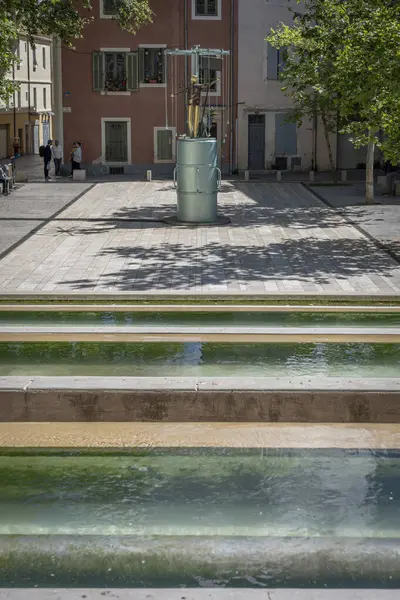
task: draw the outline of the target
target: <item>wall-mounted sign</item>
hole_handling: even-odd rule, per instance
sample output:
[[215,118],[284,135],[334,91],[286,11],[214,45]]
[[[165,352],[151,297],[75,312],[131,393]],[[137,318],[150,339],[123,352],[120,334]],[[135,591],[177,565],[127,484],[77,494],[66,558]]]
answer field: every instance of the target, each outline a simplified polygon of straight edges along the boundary
[[70,97],[71,96],[71,92],[67,91],[64,93],[65,98],[66,97]]
[[63,108],[63,112],[66,113],[71,113],[71,107],[68,106],[64,106]]

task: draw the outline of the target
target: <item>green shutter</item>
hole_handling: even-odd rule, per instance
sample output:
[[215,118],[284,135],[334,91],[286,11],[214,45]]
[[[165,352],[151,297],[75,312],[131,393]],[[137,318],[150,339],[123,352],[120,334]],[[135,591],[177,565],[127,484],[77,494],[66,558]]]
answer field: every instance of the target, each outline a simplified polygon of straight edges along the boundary
[[138,60],[138,52],[131,52],[127,54],[127,89],[130,91],[137,91],[139,86]]
[[168,160],[173,161],[173,141],[172,130],[168,129],[157,129],[157,160]]
[[139,70],[139,81],[140,83],[144,83],[144,62],[145,50],[144,48],[140,48],[138,52]]
[[93,72],[93,87],[94,91],[101,91],[104,89],[103,66],[103,53],[99,52],[93,52],[92,56]]

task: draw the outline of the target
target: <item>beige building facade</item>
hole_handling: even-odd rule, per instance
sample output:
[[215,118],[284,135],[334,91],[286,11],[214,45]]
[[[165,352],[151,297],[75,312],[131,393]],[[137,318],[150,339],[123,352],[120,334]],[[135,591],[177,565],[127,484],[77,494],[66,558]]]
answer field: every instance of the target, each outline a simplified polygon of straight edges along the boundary
[[18,147],[19,154],[38,154],[40,145],[47,142],[52,133],[53,102],[52,75],[53,71],[52,40],[47,37],[36,37],[34,48],[30,45],[25,37],[21,36],[18,43],[16,52],[19,60],[15,65],[13,71],[9,76],[19,84],[19,88],[10,99],[8,106],[0,104],[0,159],[10,157]]
[[[292,102],[281,90],[282,85],[279,79],[282,60],[278,51],[265,41],[267,35],[282,22],[290,24],[293,18],[293,12],[288,11],[289,7],[293,8],[293,2],[284,0],[239,0],[238,16],[238,166],[240,170],[262,171],[279,169],[293,171],[330,170],[329,159],[322,124],[316,120],[306,121],[298,128],[295,124],[286,122],[292,108]],[[339,168],[352,169],[365,160],[365,149],[355,151],[346,136],[330,136],[333,154]],[[301,5],[296,5],[295,10],[301,12]]]

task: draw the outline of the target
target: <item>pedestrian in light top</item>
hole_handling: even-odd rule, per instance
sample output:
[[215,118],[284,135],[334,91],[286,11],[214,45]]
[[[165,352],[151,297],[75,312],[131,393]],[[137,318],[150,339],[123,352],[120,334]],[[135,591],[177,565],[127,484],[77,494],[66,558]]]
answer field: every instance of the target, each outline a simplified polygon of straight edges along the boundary
[[71,159],[72,165],[70,177],[74,176],[73,175],[73,171],[81,169],[82,156],[82,152],[81,143],[79,142],[74,142],[73,144],[73,148],[71,156]]
[[55,140],[54,144],[52,147],[52,157],[54,162],[55,168],[55,174],[57,178],[60,174],[60,169],[62,164],[63,156],[63,149],[58,140]]

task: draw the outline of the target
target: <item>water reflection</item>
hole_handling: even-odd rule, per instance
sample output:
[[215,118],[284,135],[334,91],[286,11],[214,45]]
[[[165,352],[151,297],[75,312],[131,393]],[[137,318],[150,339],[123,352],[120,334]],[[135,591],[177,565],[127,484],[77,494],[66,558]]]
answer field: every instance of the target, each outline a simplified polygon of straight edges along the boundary
[[145,454],[61,455],[0,456],[0,558],[2,562],[2,585],[147,586],[292,586],[347,587],[360,586],[387,587],[399,585],[400,452],[302,451],[181,449],[177,451],[156,451]]
[[182,376],[204,377],[229,376],[265,376],[286,377],[307,376],[398,377],[400,370],[400,344],[256,344],[214,343],[0,343],[0,375],[59,375]]

